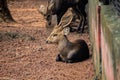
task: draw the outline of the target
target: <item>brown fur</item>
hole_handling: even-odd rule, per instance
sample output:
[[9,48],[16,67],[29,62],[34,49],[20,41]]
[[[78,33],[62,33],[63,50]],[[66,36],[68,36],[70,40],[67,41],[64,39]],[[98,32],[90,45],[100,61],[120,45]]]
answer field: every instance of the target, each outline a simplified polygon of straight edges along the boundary
[[71,63],[75,62],[82,61],[89,58],[89,50],[87,45],[85,41],[83,40],[77,40],[77,42],[70,42],[65,35],[64,35],[62,39],[60,39],[58,44],[58,48],[60,52],[57,57],[56,60],[57,61],[62,61],[67,63]]

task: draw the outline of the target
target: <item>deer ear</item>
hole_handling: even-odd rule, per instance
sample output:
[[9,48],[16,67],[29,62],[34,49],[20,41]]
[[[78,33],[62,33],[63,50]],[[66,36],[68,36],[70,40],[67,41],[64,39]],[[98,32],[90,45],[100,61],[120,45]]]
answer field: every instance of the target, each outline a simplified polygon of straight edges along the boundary
[[63,31],[64,35],[68,35],[70,32],[70,28],[68,27],[64,28]]
[[73,18],[72,8],[68,8],[67,12],[63,15],[59,24],[58,25],[59,27],[64,28],[68,26],[71,22]]
[[47,7],[48,5],[47,10],[52,10],[55,6],[54,5],[54,1],[52,0],[48,0],[48,1],[47,5],[48,3]]
[[40,14],[45,15],[46,13],[46,7],[44,5],[40,5],[39,10]]
[[50,10],[54,8],[54,3],[53,3],[49,5],[48,10]]

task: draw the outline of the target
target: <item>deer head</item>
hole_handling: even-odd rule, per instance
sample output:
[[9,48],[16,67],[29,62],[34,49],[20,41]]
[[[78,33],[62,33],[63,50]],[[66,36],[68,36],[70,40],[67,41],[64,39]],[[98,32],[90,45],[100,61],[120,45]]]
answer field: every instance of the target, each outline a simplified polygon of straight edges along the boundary
[[58,43],[59,41],[62,37],[62,36],[67,35],[69,34],[70,30],[70,28],[68,26],[71,22],[73,18],[72,8],[69,8],[65,14],[63,15],[59,24],[55,26],[53,30],[49,36],[46,41],[48,43]]
[[47,1],[47,5],[40,5],[39,10],[39,12],[44,16],[48,16],[46,15],[51,14],[53,7],[54,9],[54,5],[53,1]]
[[52,15],[52,11],[54,7],[54,2],[52,0],[50,1],[51,0],[47,1],[47,7],[44,6],[46,5],[40,5],[39,12],[43,15],[47,22],[47,25],[51,25]]

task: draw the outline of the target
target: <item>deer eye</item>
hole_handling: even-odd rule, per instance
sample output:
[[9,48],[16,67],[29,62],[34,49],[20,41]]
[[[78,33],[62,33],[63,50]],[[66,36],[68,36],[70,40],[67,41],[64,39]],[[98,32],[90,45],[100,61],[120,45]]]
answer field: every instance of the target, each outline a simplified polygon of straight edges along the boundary
[[53,37],[57,36],[57,34],[54,34]]
[[47,15],[46,18],[48,20],[52,19],[51,18],[51,15]]

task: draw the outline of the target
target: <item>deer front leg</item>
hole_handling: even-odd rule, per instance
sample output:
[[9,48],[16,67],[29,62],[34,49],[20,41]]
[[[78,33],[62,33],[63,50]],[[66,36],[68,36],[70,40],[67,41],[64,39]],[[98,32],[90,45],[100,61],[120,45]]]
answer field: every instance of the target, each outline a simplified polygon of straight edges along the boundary
[[62,61],[61,56],[60,58],[60,54],[58,54],[56,58],[57,63],[58,61]]

